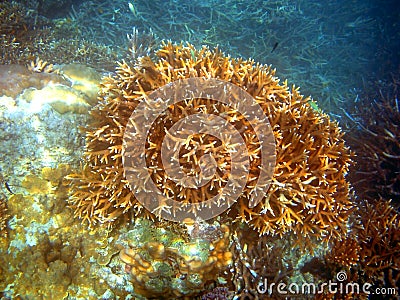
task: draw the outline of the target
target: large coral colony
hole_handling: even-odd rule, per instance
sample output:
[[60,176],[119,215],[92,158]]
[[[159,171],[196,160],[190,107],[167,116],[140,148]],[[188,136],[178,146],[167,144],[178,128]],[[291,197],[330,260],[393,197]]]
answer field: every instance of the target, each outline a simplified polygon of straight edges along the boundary
[[[159,116],[148,137],[145,155],[150,177],[159,189],[183,205],[200,202],[224,189],[225,176],[230,173],[229,143],[222,143],[212,136],[205,134],[194,135],[179,152],[179,162],[186,168],[199,171],[201,158],[208,147],[196,148],[202,141],[205,145],[213,145],[217,170],[208,184],[196,189],[180,186],[164,171],[160,151],[167,131],[184,116],[199,113],[205,113],[224,116],[242,136],[250,153],[256,153],[250,160],[249,179],[239,197],[228,211],[219,216],[218,221],[228,226],[238,241],[234,251],[236,260],[246,259],[248,247],[260,247],[263,237],[295,237],[293,242],[303,249],[311,249],[316,240],[328,241],[345,236],[349,217],[353,209],[346,175],[352,162],[352,153],[343,141],[343,135],[336,122],[331,121],[327,115],[313,108],[308,98],[303,98],[296,87],[289,89],[286,83],[280,84],[272,67],[257,64],[251,60],[232,59],[216,49],[212,51],[205,47],[198,49],[191,45],[176,45],[166,42],[154,56],[142,57],[133,62],[120,62],[115,75],[103,78],[100,94],[100,103],[92,111],[93,122],[87,130],[85,164],[81,171],[68,175],[67,180],[71,186],[71,196],[68,201],[76,216],[91,227],[99,223],[111,226],[122,220],[147,218],[157,222],[157,208],[153,213],[146,210],[135,197],[125,176],[122,160],[124,133],[132,112],[155,89],[180,79],[200,77],[221,79],[240,87],[256,99],[263,112],[269,119],[276,145],[276,162],[271,183],[262,200],[257,206],[249,209],[248,202],[254,180],[259,174],[259,142],[252,127],[248,125],[245,117],[235,107],[209,99],[186,99],[168,107],[167,111]],[[251,258],[249,262],[235,263],[236,273],[232,279],[236,293],[246,295],[250,289],[255,291],[258,279],[254,275],[259,263],[266,264],[269,256],[261,252],[260,257]],[[134,277],[146,282],[143,276],[138,277],[138,271],[144,269],[153,274],[158,272],[149,261],[144,261],[148,254],[141,258],[132,250],[122,250],[121,258],[135,272]],[[162,253],[150,255],[156,260],[166,255],[166,245],[144,245]],[[253,280],[243,279],[239,269],[243,264],[253,269]],[[256,233],[255,239],[246,243],[237,239],[248,231]],[[161,296],[161,291],[150,293],[151,287],[144,288],[135,278],[136,285],[146,290],[145,295]],[[225,261],[220,267],[231,264],[231,259],[223,259],[228,254],[218,255],[213,261]],[[138,188],[149,179],[148,175],[134,179]],[[130,152],[142,155],[133,142],[126,146]],[[202,227],[198,220],[191,220],[192,226]],[[139,269],[132,265],[142,265]]]
[[[68,175],[67,180],[71,186],[71,195],[68,201],[76,216],[91,227],[99,223],[113,227],[119,221],[147,219],[157,222],[164,204],[159,202],[159,207],[151,213],[136,199],[125,176],[122,159],[124,135],[130,116],[152,91],[176,80],[200,77],[221,79],[238,86],[254,97],[269,120],[275,140],[276,150],[276,162],[271,183],[261,202],[252,209],[247,205],[253,182],[249,179],[240,195],[230,209],[218,217],[218,221],[228,226],[234,234],[229,238],[234,245],[232,251],[235,271],[230,279],[238,295],[255,295],[258,278],[254,270],[261,269],[260,264],[267,264],[275,254],[259,252],[258,248],[270,238],[290,240],[301,249],[313,250],[316,240],[334,243],[332,251],[318,267],[326,270],[315,275],[324,280],[331,279],[334,271],[351,267],[365,275],[352,278],[361,282],[369,279],[365,274],[372,275],[375,281],[395,287],[398,280],[398,261],[393,253],[399,253],[399,217],[388,201],[377,204],[392,221],[388,224],[379,220],[382,216],[370,213],[372,206],[368,203],[365,209],[357,210],[346,175],[353,162],[354,155],[345,144],[342,132],[337,123],[315,107],[310,99],[300,95],[297,87],[289,88],[286,82],[280,83],[272,67],[258,64],[251,60],[233,59],[217,49],[212,51],[205,47],[198,49],[191,45],[164,43],[160,49],[152,55],[140,57],[132,61],[119,63],[115,74],[104,78],[101,85],[100,102],[91,113],[94,120],[87,130],[85,163],[81,171]],[[201,157],[212,144],[219,151],[212,151],[217,165],[217,170],[208,184],[196,189],[181,186],[173,180],[163,168],[161,156],[162,142],[170,128],[183,117],[197,113],[213,114],[225,117],[241,135],[251,153],[256,153],[250,160],[249,170],[250,178],[257,178],[260,153],[258,141],[253,128],[246,123],[246,118],[235,107],[210,99],[186,99],[168,107],[152,126],[146,144],[145,154],[132,142],[126,146],[132,154],[144,155],[149,172],[144,175],[138,174],[134,184],[139,189],[146,180],[153,180],[158,189],[183,205],[200,202],[222,191],[231,167],[228,155],[230,145],[206,134],[193,135],[185,142],[187,146],[179,150],[179,163],[187,169],[200,171]],[[133,266],[138,264],[152,273],[159,272],[131,249],[121,251],[121,260],[129,263],[137,278],[139,270]],[[143,288],[140,282],[134,281],[139,290],[146,290],[143,294],[161,296],[160,291],[154,292],[151,287]],[[166,255],[166,246],[157,242],[157,248],[162,254],[150,254],[156,260]],[[383,282],[388,270],[392,279],[389,284]],[[233,262],[229,259],[219,267],[227,267]],[[248,258],[251,252],[259,253],[258,257]],[[200,227],[198,220],[192,220],[188,222]],[[246,240],[245,235],[254,236],[253,241]],[[385,244],[379,245],[379,238],[384,238]],[[154,245],[150,243],[145,247],[153,249]],[[244,279],[245,273],[253,279]],[[182,293],[173,295],[187,295],[191,292]],[[128,251],[135,258],[128,258]],[[218,256],[214,259],[218,261],[222,258]],[[281,265],[278,272],[283,273]]]
[[[95,122],[87,134],[86,165],[82,173],[73,174],[68,177],[72,182],[74,192],[70,200],[76,216],[91,224],[113,222],[119,215],[131,212],[133,216],[144,215],[152,217],[134,197],[124,176],[122,161],[122,146],[124,131],[130,116],[137,106],[150,92],[175,80],[194,77],[218,78],[232,83],[242,88],[255,98],[270,121],[276,141],[276,165],[271,185],[260,204],[250,210],[247,203],[253,181],[249,182],[229,212],[223,216],[237,222],[244,221],[261,234],[281,235],[291,231],[301,236],[327,239],[345,233],[346,221],[353,207],[349,198],[349,185],[345,178],[351,161],[351,153],[344,143],[341,132],[336,123],[329,120],[328,116],[313,109],[306,99],[301,96],[296,88],[288,89],[286,84],[280,85],[271,68],[256,64],[252,61],[234,60],[218,51],[213,52],[205,48],[197,50],[192,45],[178,46],[168,43],[157,52],[157,60],[151,60],[147,57],[141,58],[136,65],[120,63],[116,76],[105,78],[102,84],[101,96],[104,100],[93,113]],[[195,99],[189,102],[185,101],[169,108],[163,119],[150,132],[146,157],[147,164],[152,172],[151,177],[161,191],[166,191],[183,204],[204,201],[204,195],[213,195],[223,189],[223,184],[205,185],[198,189],[186,188],[174,185],[163,168],[160,154],[162,141],[166,131],[183,116],[199,112],[212,114],[227,115],[236,129],[243,135],[247,148],[258,147],[254,132],[240,113],[232,107],[205,99]],[[227,150],[209,136],[200,136],[188,142],[192,148],[200,140],[220,148],[216,158],[220,176],[229,172],[230,166],[226,161]],[[189,147],[180,153],[180,163],[190,161],[194,168],[199,168],[200,148],[191,152]],[[251,159],[250,176],[257,176],[259,159]]]

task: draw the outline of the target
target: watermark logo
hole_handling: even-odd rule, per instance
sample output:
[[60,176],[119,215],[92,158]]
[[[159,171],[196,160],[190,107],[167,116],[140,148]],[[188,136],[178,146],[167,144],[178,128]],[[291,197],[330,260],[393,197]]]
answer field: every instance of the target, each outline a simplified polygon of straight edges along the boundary
[[[255,99],[243,89],[228,82],[212,78],[191,78],[176,81],[161,87],[143,98],[132,114],[126,127],[123,142],[123,164],[126,178],[135,197],[146,209],[164,219],[181,222],[187,218],[208,220],[222,213],[232,205],[242,193],[249,179],[250,157],[243,135],[243,127],[241,132],[223,115],[218,115],[214,113],[198,113],[183,116],[174,124],[164,128],[165,132],[160,143],[162,166],[167,178],[183,189],[197,189],[207,184],[218,170],[217,162],[212,155],[213,151],[209,151],[199,158],[197,163],[199,168],[196,172],[189,172],[180,165],[181,151],[192,137],[198,135],[210,135],[217,139],[223,145],[229,145],[230,160],[229,164],[230,168],[227,180],[222,189],[217,195],[198,203],[176,201],[176,196],[161,190],[151,175],[158,171],[148,166],[146,159],[146,147],[149,147],[149,137],[155,134],[155,127],[159,130],[169,108],[184,102],[190,103],[190,99],[203,99],[221,103],[240,113],[251,127],[248,131],[254,133],[259,144],[259,153],[260,163],[257,167],[258,171],[256,184],[253,177],[250,197],[248,205],[251,209],[263,199],[271,181],[275,166],[275,139],[267,117]],[[200,150],[204,150],[204,145],[199,144],[197,149],[192,149],[193,153]],[[160,182],[167,179],[159,178]]]
[[341,271],[337,273],[336,277],[339,282],[342,282],[347,280],[347,273],[343,271]]
[[367,282],[362,284],[355,282],[347,282],[348,279],[347,272],[341,271],[336,274],[336,281],[330,280],[321,284],[309,283],[293,283],[287,284],[282,282],[278,283],[268,283],[268,279],[260,280],[257,289],[258,293],[273,295],[271,294],[288,295],[311,295],[327,293],[330,294],[364,294],[368,295],[372,294],[387,295],[396,295],[396,288],[373,288],[372,284]]

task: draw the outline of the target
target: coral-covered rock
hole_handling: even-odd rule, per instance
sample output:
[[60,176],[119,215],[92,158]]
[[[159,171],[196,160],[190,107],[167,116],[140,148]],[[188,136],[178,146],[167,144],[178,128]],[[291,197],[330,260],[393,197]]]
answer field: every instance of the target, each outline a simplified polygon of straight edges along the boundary
[[25,101],[32,104],[32,109],[39,110],[43,104],[50,104],[53,109],[62,114],[67,112],[80,113],[87,113],[90,107],[97,103],[97,97],[101,75],[95,69],[79,64],[68,64],[56,67],[57,72],[53,72],[53,66],[41,60],[35,60],[28,68],[18,65],[0,65],[0,96],[2,95],[15,98],[19,95]]
[[186,296],[193,296],[201,293],[209,282],[216,280],[218,276],[232,264],[232,254],[229,249],[230,243],[230,229],[225,225],[213,225],[203,224],[199,225],[214,231],[213,235],[201,234],[190,235],[183,239],[184,233],[175,233],[168,229],[146,227],[146,222],[142,222],[140,226],[147,228],[146,230],[132,230],[120,238],[130,247],[125,247],[120,251],[119,256],[123,263],[125,271],[131,275],[130,279],[134,285],[136,293],[150,298],[167,299]]
[[0,237],[6,237],[7,235],[6,227],[7,225],[7,221],[9,217],[7,206],[7,204],[4,199],[0,198]]
[[61,84],[68,85],[68,81],[56,74],[52,73],[33,73],[29,71],[26,67],[19,65],[0,65],[0,96],[5,95],[14,98],[28,88],[33,88],[40,89],[44,87],[50,83],[55,84]]
[[47,86],[40,90],[34,89],[29,89],[24,92],[20,97],[29,103],[35,108],[40,109],[43,105],[48,104],[56,111],[61,114],[69,112],[81,114],[87,113],[90,107],[91,106],[87,103],[85,95],[67,86],[58,84],[54,85]]
[[85,65],[73,63],[74,64],[70,64],[62,65],[56,69],[62,74],[65,79],[66,77],[70,83],[71,81],[71,86],[74,90],[82,92],[83,94],[87,96],[87,100],[91,105],[95,105],[97,102],[97,97],[99,90],[99,84],[101,80],[101,74],[94,69]]

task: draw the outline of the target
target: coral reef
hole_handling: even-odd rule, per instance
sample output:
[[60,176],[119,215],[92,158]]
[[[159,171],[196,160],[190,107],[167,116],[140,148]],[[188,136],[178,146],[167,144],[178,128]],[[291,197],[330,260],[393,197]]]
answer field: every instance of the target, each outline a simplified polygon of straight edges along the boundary
[[2,238],[7,236],[6,225],[7,227],[7,221],[9,218],[10,217],[8,213],[7,205],[6,201],[2,198],[0,198],[0,233]]
[[[57,72],[48,73],[44,72],[30,72],[27,68],[17,65],[5,65],[0,67],[0,84],[1,89],[0,104],[0,115],[2,119],[0,126],[0,134],[3,138],[3,147],[0,152],[2,171],[6,174],[19,174],[20,176],[12,176],[10,184],[20,186],[21,179],[25,174],[14,169],[14,164],[7,163],[10,156],[35,170],[37,166],[41,167],[45,166],[54,167],[54,163],[69,163],[70,157],[75,157],[80,152],[81,136],[77,124],[83,125],[88,117],[87,111],[97,100],[98,83],[99,75],[85,79],[73,78],[72,72],[67,71],[71,65],[57,66]],[[75,73],[80,74],[93,69],[80,65],[74,65]]]
[[356,160],[356,165],[351,173],[350,179],[354,187],[359,198],[374,201],[380,198],[387,201],[392,200],[392,204],[397,207],[400,206],[400,178],[399,174],[400,164],[400,104],[397,96],[400,85],[400,75],[393,74],[393,79],[391,82],[383,81],[375,85],[377,91],[360,96],[358,102],[350,104],[355,106],[345,111],[346,119],[346,128],[349,133],[347,136],[348,142],[357,155]]
[[217,279],[232,262],[232,255],[229,249],[230,241],[230,229],[225,225],[214,225],[202,224],[203,229],[209,234],[195,235],[189,235],[186,240],[179,236],[186,236],[181,233],[177,235],[170,235],[166,233],[166,229],[153,230],[153,241],[149,240],[137,244],[137,240],[143,239],[143,235],[139,235],[135,232],[126,234],[125,238],[130,237],[127,241],[129,247],[121,249],[119,256],[125,266],[125,271],[131,274],[131,279],[135,288],[135,292],[148,298],[169,299],[197,295],[205,289],[206,285]]
[[[22,96],[27,102],[32,103],[36,106],[40,106],[46,103],[50,105],[54,110],[61,114],[69,112],[81,114],[86,114],[89,110],[90,106],[85,99],[84,95],[64,85],[51,85],[39,90],[26,90]],[[39,99],[44,99],[45,101],[43,104]]]
[[0,5],[0,36],[5,37],[12,38],[16,40],[20,40],[29,36],[30,31],[34,25],[38,25],[34,18],[26,8],[21,4],[17,2],[12,1],[3,1]]
[[[399,128],[400,118],[398,98],[399,82],[400,84],[398,71],[393,73],[390,80],[380,80],[363,91],[341,108],[342,120],[342,125],[347,132],[346,141],[356,155],[355,160],[356,164],[350,169],[349,178],[355,191],[355,201],[357,208],[350,226],[350,232],[347,236],[333,242],[332,249],[325,255],[324,260],[314,260],[305,265],[305,270],[326,281],[332,279],[338,271],[345,270],[348,276],[348,280],[362,284],[366,282],[373,284],[374,288],[392,289],[397,292],[400,281],[400,263],[398,258],[400,253],[399,226],[399,204],[400,184],[399,180],[400,156],[400,132]],[[334,299],[334,295],[325,295],[329,299]],[[345,294],[339,296],[345,298]],[[360,295],[361,299],[366,296]]]
[[[29,64],[26,68],[20,65],[11,64],[9,65],[0,65],[0,87],[1,89],[0,96],[6,96],[15,98],[25,91],[36,93],[43,93],[47,95],[40,95],[39,98],[44,98],[39,101],[43,103],[51,103],[52,99],[46,100],[48,98],[57,98],[58,101],[66,103],[77,101],[83,104],[87,101],[86,106],[97,104],[97,94],[99,90],[98,85],[102,75],[93,68],[80,64],[67,64],[54,66],[40,59],[37,59]],[[68,97],[56,94],[59,90],[62,95],[63,92],[71,94],[75,94],[75,97]],[[33,96],[27,96],[25,100],[29,102]]]
[[88,66],[76,63],[71,64],[64,64],[56,68],[57,72],[59,73],[71,83],[71,88],[82,93],[87,96],[85,99],[90,105],[95,105],[97,102],[97,95],[99,91],[99,84],[101,80],[101,74],[93,68]]
[[[87,298],[90,290],[96,287],[95,280],[78,274],[89,274],[91,266],[89,257],[96,255],[95,247],[104,247],[103,237],[105,232],[83,232],[79,223],[74,221],[69,210],[65,207],[66,187],[62,185],[62,178],[71,170],[69,165],[62,164],[52,168],[44,167],[39,174],[28,174],[24,179],[16,194],[11,195],[8,200],[8,208],[12,217],[9,221],[9,238],[0,244],[0,275],[2,279],[0,283],[1,296],[5,299],[17,299],[18,297],[30,299],[34,298],[63,299],[68,295],[90,299],[99,299],[98,295]],[[101,295],[107,289],[106,285],[102,287],[97,283],[97,292]],[[80,290],[73,291],[74,284],[80,286]],[[89,240],[94,236],[96,240]]]
[[358,243],[356,239],[352,238],[347,238],[342,241],[340,240],[336,240],[330,252],[326,255],[325,259],[326,259],[328,263],[339,265],[344,267],[348,269],[350,267],[359,264],[361,247]]
[[[66,207],[67,188],[61,185],[64,174],[71,172],[69,164],[77,165],[81,150],[82,135],[78,127],[85,124],[89,115],[85,114],[66,113],[61,114],[45,100],[60,99],[60,93],[53,87],[61,87],[82,99],[89,99],[87,95],[72,88],[72,83],[57,73],[33,72],[22,66],[14,65],[0,66],[1,88],[0,109],[0,134],[3,146],[0,151],[0,163],[2,175],[7,179],[10,196],[7,201],[8,213],[12,216],[8,221],[8,238],[0,244],[0,272],[2,279],[0,283],[1,296],[5,299],[14,299],[19,295],[24,298],[40,298],[63,299],[67,294],[80,296],[80,292],[67,291],[71,285],[81,284],[83,294],[87,286],[93,286],[93,282],[74,276],[82,270],[90,271],[89,259],[78,253],[85,243],[81,242],[80,225],[71,223],[72,217]],[[44,100],[28,96],[43,90],[48,92]],[[0,209],[2,233],[5,219],[3,201]],[[69,107],[68,99],[63,99],[65,107]],[[85,245],[86,253],[90,252],[90,247]],[[63,68],[58,66],[60,74]],[[85,102],[88,108],[89,103]]]
[[[3,147],[0,151],[1,182],[0,206],[0,299],[143,299],[143,295],[151,297],[199,297],[213,299],[260,299],[283,298],[277,294],[259,295],[257,285],[265,278],[270,283],[324,282],[334,279],[338,271],[346,270],[349,282],[373,283],[374,287],[394,287],[397,292],[400,285],[399,238],[399,128],[398,77],[385,87],[384,75],[398,67],[399,22],[391,1],[385,3],[366,1],[332,1],[323,5],[317,1],[218,1],[204,0],[182,1],[133,1],[77,0],[18,0],[0,2],[0,135]],[[248,90],[261,104],[273,127],[277,146],[277,162],[271,187],[258,207],[248,208],[247,199],[253,182],[248,182],[241,198],[213,223],[196,222],[186,226],[153,220],[157,217],[143,208],[131,194],[121,165],[122,139],[128,117],[151,91],[173,79],[204,76],[222,78]],[[238,57],[253,57],[256,61],[271,63],[278,68],[279,76],[300,84],[303,93],[311,93],[319,100],[318,105],[348,128],[347,142],[355,153],[356,166],[349,171],[357,193],[353,204],[349,200],[346,174],[352,157],[336,124],[313,103],[277,79],[274,70],[245,59],[233,59],[216,50],[167,45],[155,53],[156,36],[176,41],[185,40],[197,45],[217,46]],[[180,191],[168,181],[168,174],[160,171],[159,148],[153,144],[164,136],[158,127],[153,137],[147,153],[156,184],[185,204],[201,200],[207,189]],[[182,102],[170,110],[172,118],[199,112],[222,113],[243,129],[246,125],[241,115],[211,101],[192,101],[193,108]],[[92,112],[93,121],[88,130],[85,166],[77,173],[84,138],[78,128],[87,125],[88,112],[96,103],[100,73],[81,65],[87,64],[101,71],[114,71],[115,61],[123,61],[115,73],[103,80],[99,105]],[[221,147],[214,149],[216,162],[227,171],[221,175],[221,189],[231,166],[226,160],[230,152]],[[196,170],[201,152],[190,153],[183,149],[180,160]],[[366,295],[318,294],[315,299],[366,299]],[[204,141],[208,146],[218,141],[212,137],[197,135],[188,144],[189,149]],[[66,182],[73,186],[72,197],[68,200],[74,211],[66,207],[69,190],[63,183],[64,175],[72,173]],[[331,242],[332,247],[323,258],[314,252],[328,250],[317,239]],[[97,224],[116,225],[116,220],[126,225],[110,231]],[[313,249],[314,258],[297,250],[297,246]],[[252,170],[257,166],[257,147],[253,147]],[[370,95],[355,95],[362,84]],[[245,142],[257,146],[248,130]],[[74,216],[91,225],[86,231]],[[372,75],[379,80],[379,87],[370,84]],[[132,28],[128,40],[131,47],[129,54],[124,48]],[[297,271],[308,260],[301,275]],[[354,103],[346,100],[354,94]],[[199,257],[190,258],[194,251]],[[144,29],[150,33],[137,34]],[[351,209],[359,204],[360,210]]]
[[[81,145],[82,135],[78,127],[86,123],[88,114],[58,113],[48,100],[54,99],[63,100],[66,107],[70,104],[67,99],[60,99],[61,94],[51,88],[62,87],[85,101],[87,107],[96,102],[97,87],[94,78],[87,78],[86,82],[63,74],[64,70],[69,74],[66,66],[57,66],[57,71],[51,72],[46,61],[38,59],[29,64],[30,70],[22,65],[0,65],[0,134],[2,142],[0,153],[1,181],[2,189],[9,197],[1,196],[0,215],[2,233],[0,247],[0,298],[5,299],[36,299],[40,298],[53,299],[63,299],[68,295],[79,298],[98,299],[107,289],[107,285],[96,284],[95,279],[76,274],[89,274],[91,265],[89,257],[97,255],[95,249],[103,238],[104,233],[83,232],[79,223],[73,220],[71,213],[66,206],[67,188],[61,184],[66,173],[71,173],[70,165],[77,165],[82,149]],[[43,100],[29,96],[33,94],[44,90],[48,92]],[[7,221],[8,238],[3,237],[5,221],[5,212],[11,216]],[[79,73],[90,68],[82,66],[75,71]],[[83,91],[79,83],[84,86],[95,88]],[[5,198],[7,198],[8,213],[5,209]],[[92,236],[96,236],[95,241],[89,241]]]
[[70,64],[54,66],[37,58],[36,62],[31,62],[27,69],[19,65],[1,65],[0,70],[3,72],[0,78],[1,95],[17,98],[19,103],[25,102],[32,107],[31,111],[36,111],[44,105],[49,104],[53,109],[62,114],[67,112],[82,113],[87,113],[90,107],[97,103],[98,84],[102,76],[92,68],[79,64]]
[[29,71],[29,69],[20,65],[11,64],[7,65],[0,65],[0,96],[4,95],[10,97],[15,98],[25,90],[29,88],[41,89],[50,83],[57,84],[61,84],[68,85],[68,82],[63,78],[57,74],[52,73],[40,72],[38,73]]
[[[367,2],[356,8],[352,3],[341,3],[341,9],[349,12],[345,16],[337,13],[336,1],[323,7],[318,3],[292,2],[288,0],[281,0],[272,2],[255,0],[250,3],[238,3],[234,0],[225,2],[196,0],[189,3],[177,1],[169,1],[160,3],[138,0],[133,4],[135,13],[131,13],[125,1],[117,1],[111,2],[103,0],[77,1],[72,5],[71,1],[55,1],[19,0],[18,8],[10,9],[18,1],[13,1],[5,6],[5,15],[11,15],[14,10],[21,16],[19,24],[27,24],[26,28],[22,26],[16,29],[25,37],[13,42],[12,35],[4,36],[3,48],[0,50],[2,63],[25,63],[39,56],[50,61],[60,63],[81,62],[112,71],[115,61],[125,57],[126,33],[131,31],[133,26],[142,31],[151,28],[157,36],[174,41],[188,41],[197,46],[206,45],[214,47],[218,45],[226,51],[242,57],[251,57],[263,63],[271,63],[278,68],[280,77],[288,78],[300,85],[307,94],[313,94],[324,108],[336,108],[343,103],[354,87],[361,84],[360,74],[369,74],[366,62],[373,63],[379,68],[389,64],[382,56],[397,40],[397,32],[392,30],[387,23],[388,18],[380,19],[368,17],[371,12],[388,9],[383,5],[377,5]],[[390,40],[382,40],[378,43],[374,40],[382,36],[377,28],[385,28],[386,32],[394,31]],[[59,11],[47,11],[51,6],[61,2],[70,2],[65,8]],[[375,47],[362,47],[365,43],[379,46],[380,51],[372,51]],[[51,19],[50,16],[62,12],[59,19]],[[354,46],[353,41],[358,39],[364,42]],[[317,20],[323,22],[327,26],[317,26]],[[341,30],[332,32],[331,28],[341,27]],[[277,49],[271,53],[274,44],[279,44]],[[358,61],[350,66],[348,61]],[[392,57],[396,57],[397,52],[393,51]],[[4,22],[4,28],[8,27],[8,22]],[[249,9],[248,5],[259,9]],[[357,16],[362,10],[363,16]],[[357,15],[353,20],[352,15]]]
[[76,23],[70,20],[64,19],[50,20],[40,14],[38,5],[31,4],[30,8],[15,1],[9,1],[0,3],[0,42],[2,46],[0,50],[0,64],[16,64],[27,65],[34,61],[39,57],[44,60],[59,63],[85,63],[102,70],[113,67],[114,63],[117,59],[118,55],[123,55],[124,51],[118,50],[118,47],[113,48],[88,40],[81,36]]
[[370,278],[382,280],[385,283],[384,272],[394,272],[392,279],[397,273],[397,281],[391,282],[394,287],[399,286],[400,280],[400,215],[398,211],[388,202],[380,199],[373,203],[365,202],[361,209],[359,220],[359,224],[355,230],[354,234],[357,238],[360,246],[360,260],[361,268],[366,275]]
[[136,60],[141,57],[147,56],[151,56],[154,52],[158,46],[158,38],[150,28],[150,32],[145,32],[139,33],[138,28],[133,28],[132,33],[128,35],[129,45],[131,60],[135,61]]
[[[302,269],[304,273],[308,272],[321,279],[325,282],[328,280],[335,280],[338,272],[345,272],[347,277],[345,282],[351,282],[358,283],[361,287],[365,282],[376,288],[387,290],[392,289],[392,293],[398,289],[400,282],[400,262],[399,258],[400,248],[400,214],[391,206],[390,202],[381,199],[376,201],[363,201],[356,219],[348,236],[342,240],[338,240],[334,242],[332,248],[327,252],[322,260],[315,258],[305,264]],[[342,292],[336,295],[332,295],[326,294],[327,299],[338,299],[334,297],[346,297],[345,293]],[[367,299],[367,294],[360,293],[360,299]]]
[[[264,285],[266,281],[271,284],[288,283],[288,279],[294,272],[294,268],[292,264],[293,258],[297,254],[293,253],[289,254],[290,250],[290,245],[283,240],[279,240],[275,238],[265,235],[259,238],[256,233],[248,228],[244,227],[234,233],[232,246],[232,250],[234,263],[228,278],[230,289],[234,292],[237,299],[257,299],[260,295],[258,288]],[[270,294],[268,290],[268,295],[272,298],[278,296],[275,291]],[[287,258],[286,263],[283,259],[284,255]]]
[[[393,47],[392,61],[398,57],[395,44],[398,39],[398,31],[394,30],[396,22],[387,22],[392,12],[388,8],[389,4],[383,5],[367,2],[355,5],[351,2],[331,2],[324,5],[303,0],[295,2],[288,0],[267,1],[257,0],[239,3],[235,0],[217,1],[194,0],[190,2],[176,1],[153,2],[144,0],[131,1],[131,8],[123,1],[89,0],[73,6],[67,18],[87,41],[98,41],[108,45],[122,45],[126,44],[125,35],[135,26],[139,31],[152,29],[155,34],[163,39],[175,41],[187,41],[199,48],[203,45],[214,47],[218,45],[228,53],[234,53],[239,57],[252,58],[262,63],[272,64],[277,67],[280,77],[289,79],[302,87],[302,91],[317,98],[324,110],[341,105],[354,88],[362,83],[360,74],[368,80],[370,70],[381,68],[383,61],[386,65],[391,62],[384,61],[383,53],[388,53],[388,48]],[[392,32],[390,39],[384,39],[379,28],[385,28],[385,32]],[[380,19],[375,17],[378,9],[386,18]],[[397,15],[392,15],[393,19],[397,20]],[[345,15],[338,11],[347,11]],[[370,64],[374,64],[373,68],[369,69]],[[277,48],[271,52],[276,43]],[[355,44],[357,40],[363,42]],[[392,67],[397,65],[393,62]]]
[[37,57],[35,61],[31,61],[31,63],[27,66],[29,71],[34,72],[40,73],[42,72],[47,73],[51,73],[53,70],[53,65],[48,63],[47,61],[44,61],[38,58]]
[[[177,79],[203,76],[223,79],[241,87],[256,98],[272,126],[276,142],[276,166],[271,185],[263,200],[259,205],[251,209],[247,207],[248,196],[251,192],[251,180],[247,185],[242,195],[231,209],[230,216],[247,223],[262,234],[282,235],[291,231],[302,237],[313,236],[326,239],[340,235],[346,231],[346,221],[352,206],[348,196],[349,185],[345,178],[351,159],[351,153],[345,145],[338,125],[330,120],[328,116],[313,109],[308,100],[302,97],[296,88],[289,89],[286,84],[280,85],[271,68],[267,66],[257,65],[252,61],[235,60],[225,56],[217,50],[213,52],[205,48],[198,50],[191,46],[177,46],[166,44],[157,52],[158,62],[144,56],[133,66],[121,62],[115,76],[105,78],[102,83],[101,94],[102,102],[92,113],[95,122],[88,128],[86,140],[86,165],[82,172],[68,175],[73,191],[69,202],[76,216],[92,226],[98,222],[109,224],[128,211],[133,216],[143,215],[143,209],[131,192],[125,178],[122,163],[122,141],[126,124],[135,107],[153,90]],[[158,171],[151,175],[153,180],[161,190],[168,190],[177,201],[201,202],[205,195],[218,193],[219,188],[213,190],[206,185],[196,190],[190,189],[183,190],[178,186],[172,186],[169,180],[158,180],[168,176],[161,168],[160,147],[155,146],[148,149],[146,161],[151,168]],[[221,113],[229,111],[236,127],[248,128],[243,117],[226,106],[208,101],[195,100],[191,106],[186,103],[179,109],[169,109],[170,118],[151,132],[150,143],[159,144],[165,135],[164,126],[168,128],[183,115],[199,112]],[[229,169],[229,164],[221,164],[225,160],[224,148],[220,147],[216,155],[222,169]],[[249,168],[254,176],[258,176],[257,149]],[[252,130],[243,135],[249,149],[253,149]],[[207,137],[206,142],[215,143]]]

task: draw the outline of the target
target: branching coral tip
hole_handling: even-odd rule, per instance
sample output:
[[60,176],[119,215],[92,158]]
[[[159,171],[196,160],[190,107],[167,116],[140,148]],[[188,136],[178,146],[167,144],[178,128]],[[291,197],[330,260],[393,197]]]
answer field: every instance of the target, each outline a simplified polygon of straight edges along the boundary
[[135,15],[133,16],[137,16],[136,10],[134,6],[130,1],[128,4],[129,10]]

